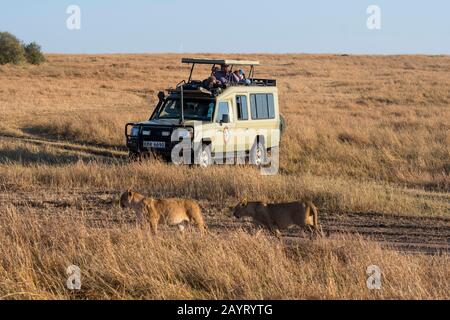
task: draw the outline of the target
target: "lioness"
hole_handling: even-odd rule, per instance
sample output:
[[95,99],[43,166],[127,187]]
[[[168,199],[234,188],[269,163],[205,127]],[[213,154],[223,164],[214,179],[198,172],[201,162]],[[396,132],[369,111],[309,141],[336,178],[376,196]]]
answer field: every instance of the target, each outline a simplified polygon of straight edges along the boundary
[[259,226],[264,227],[275,233],[279,238],[280,234],[280,229],[286,229],[294,225],[297,225],[303,228],[306,227],[310,230],[312,234],[316,233],[320,233],[318,223],[318,211],[315,205],[311,201],[301,202],[297,202],[274,204],[269,204],[262,202],[248,202],[244,199],[234,208],[233,215],[237,218],[247,217],[252,217],[255,224]]
[[147,198],[140,194],[132,191],[129,189],[121,195],[120,202],[121,208],[132,208],[136,214],[139,221],[145,219],[149,221],[152,232],[155,234],[157,233],[158,224],[163,223],[172,226],[177,226],[180,231],[184,231],[185,225],[187,223],[194,223],[202,232],[205,231],[205,226],[199,205],[194,200],[186,199],[157,199]]

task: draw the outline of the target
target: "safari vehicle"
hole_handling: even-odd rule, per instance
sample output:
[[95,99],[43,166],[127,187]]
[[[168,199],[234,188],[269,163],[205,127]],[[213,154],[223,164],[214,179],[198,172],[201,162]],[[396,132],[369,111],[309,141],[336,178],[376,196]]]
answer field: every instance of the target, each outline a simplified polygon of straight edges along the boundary
[[[183,142],[184,163],[194,163],[204,167],[208,166],[214,163],[223,163],[224,159],[234,158],[249,159],[252,164],[259,165],[264,164],[267,159],[267,152],[279,147],[280,139],[280,133],[284,124],[279,112],[278,95],[276,80],[254,78],[254,68],[260,64],[256,61],[243,61],[239,60],[183,58],[181,62],[192,65],[188,80],[180,82],[175,89],[167,89],[168,95],[163,92],[158,93],[159,101],[149,120],[137,123],[128,123],[125,128],[126,144],[132,158],[142,158],[149,154],[161,155],[165,159],[174,161],[173,157],[174,149]],[[228,65],[232,68],[250,67],[249,77],[243,82],[222,84],[210,89],[205,88],[204,81],[192,80],[194,68],[198,64],[211,65],[213,71],[216,66]]]

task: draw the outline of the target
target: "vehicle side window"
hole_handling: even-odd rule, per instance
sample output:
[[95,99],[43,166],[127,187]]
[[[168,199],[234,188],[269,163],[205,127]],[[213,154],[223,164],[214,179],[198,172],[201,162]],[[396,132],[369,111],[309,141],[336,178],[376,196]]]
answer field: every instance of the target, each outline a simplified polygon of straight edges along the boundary
[[256,105],[257,114],[257,118],[260,119],[267,119],[268,117],[268,112],[267,95],[263,94],[258,94],[256,99],[257,107]]
[[251,113],[252,119],[274,119],[275,117],[274,97],[273,94],[251,94],[250,101],[251,99]]
[[248,111],[247,100],[247,96],[239,95],[236,97],[237,111],[237,116],[238,120],[248,120]]
[[231,115],[230,114],[229,110],[229,106],[228,102],[219,102],[218,110],[216,120],[216,122],[220,122],[222,120],[222,116],[225,114]]
[[275,117],[275,113],[274,98],[273,94],[269,94],[267,95],[268,107],[268,118],[270,119],[274,119]]
[[257,101],[256,94],[251,94],[250,96],[251,112],[251,116],[253,120],[258,119],[257,116],[257,112],[256,105],[257,107],[256,99]]
[[215,103],[210,103],[208,107],[207,116],[207,118],[210,120],[208,121],[212,121],[213,114],[215,105]]

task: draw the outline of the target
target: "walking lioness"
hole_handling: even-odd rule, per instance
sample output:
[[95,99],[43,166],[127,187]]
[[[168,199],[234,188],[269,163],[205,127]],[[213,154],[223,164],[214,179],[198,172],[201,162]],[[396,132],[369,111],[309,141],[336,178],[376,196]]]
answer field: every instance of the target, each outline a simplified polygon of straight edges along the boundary
[[294,225],[297,225],[301,227],[306,227],[313,233],[320,233],[318,223],[318,211],[315,205],[311,201],[303,202],[297,202],[274,204],[269,204],[262,202],[248,202],[244,199],[235,207],[233,213],[236,218],[248,217],[252,217],[255,224],[259,226],[264,227],[275,233],[278,237],[280,234],[280,229],[286,229]]
[[140,194],[132,191],[129,189],[121,195],[120,202],[121,208],[128,208],[133,209],[136,214],[139,221],[145,219],[149,221],[152,232],[155,234],[157,233],[158,224],[162,223],[172,226],[177,226],[180,231],[184,231],[185,225],[187,223],[191,223],[197,226],[202,232],[205,231],[205,226],[199,205],[194,200],[186,199],[157,199],[147,198]]

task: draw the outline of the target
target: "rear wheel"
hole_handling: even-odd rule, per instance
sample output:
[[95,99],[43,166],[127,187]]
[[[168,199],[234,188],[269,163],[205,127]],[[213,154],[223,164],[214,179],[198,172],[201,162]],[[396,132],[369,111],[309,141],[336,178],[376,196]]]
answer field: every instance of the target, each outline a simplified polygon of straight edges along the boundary
[[254,144],[250,152],[250,164],[258,166],[264,165],[267,161],[267,151],[263,140],[262,139],[258,139]]
[[210,167],[208,166],[212,165],[211,145],[207,144],[202,144],[201,148],[198,151],[196,155],[196,159],[195,164],[203,168]]

